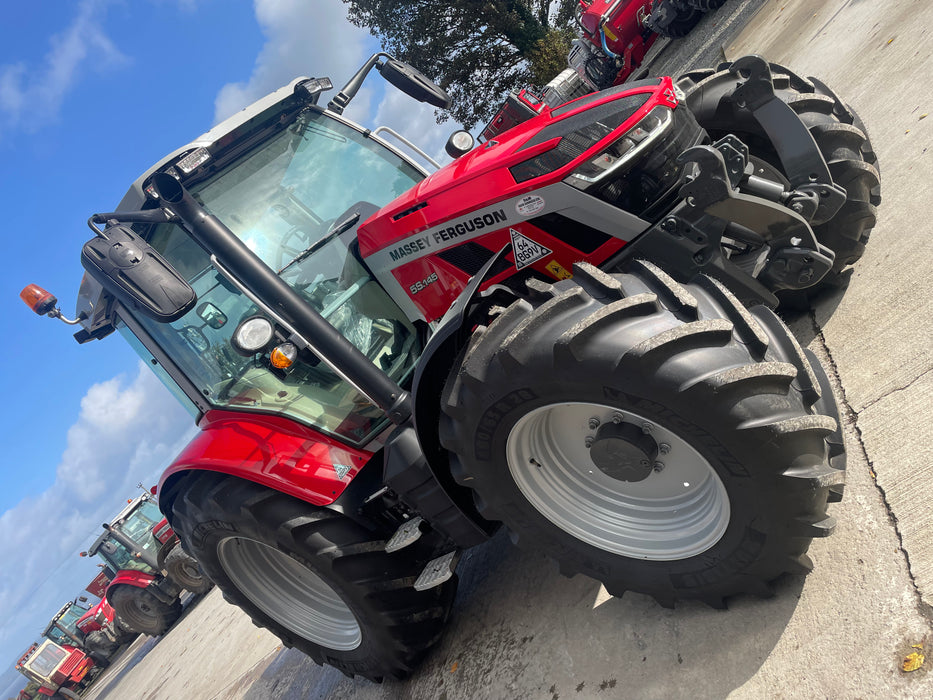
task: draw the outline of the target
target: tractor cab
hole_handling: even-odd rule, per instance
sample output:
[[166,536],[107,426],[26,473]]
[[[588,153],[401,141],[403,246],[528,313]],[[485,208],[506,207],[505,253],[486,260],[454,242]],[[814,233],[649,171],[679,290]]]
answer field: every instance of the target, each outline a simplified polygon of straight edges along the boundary
[[126,570],[137,570],[151,574],[156,568],[153,564],[156,560],[161,544],[156,538],[154,531],[156,527],[163,519],[156,503],[149,495],[143,494],[130,502],[109,524],[87,552],[89,556],[98,555],[108,568],[116,572]]
[[85,634],[78,626],[79,621],[89,612],[87,608],[81,606],[75,601],[68,601],[50,621],[41,635],[60,645],[64,645],[83,647]]

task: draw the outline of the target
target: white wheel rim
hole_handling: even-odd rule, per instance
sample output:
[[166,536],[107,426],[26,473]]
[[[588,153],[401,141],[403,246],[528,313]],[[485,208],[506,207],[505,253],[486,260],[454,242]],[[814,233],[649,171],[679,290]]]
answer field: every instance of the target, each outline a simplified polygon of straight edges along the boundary
[[[507,459],[514,482],[534,508],[556,526],[585,543],[614,554],[646,560],[668,561],[688,558],[708,550],[720,540],[730,521],[729,499],[723,483],[707,460],[679,435],[652,420],[605,405],[586,403],[562,403],[541,407],[523,416],[511,430],[507,443]],[[664,467],[638,482],[621,481],[604,473],[592,461],[586,439],[596,436],[591,419],[604,423],[615,418],[647,430],[656,443],[670,448],[656,458]]]
[[241,592],[275,621],[306,639],[329,649],[347,651],[357,648],[362,640],[362,632],[355,616],[333,588],[313,571],[285,553],[261,542],[244,537],[231,537],[222,541],[218,548],[218,557],[225,572]]

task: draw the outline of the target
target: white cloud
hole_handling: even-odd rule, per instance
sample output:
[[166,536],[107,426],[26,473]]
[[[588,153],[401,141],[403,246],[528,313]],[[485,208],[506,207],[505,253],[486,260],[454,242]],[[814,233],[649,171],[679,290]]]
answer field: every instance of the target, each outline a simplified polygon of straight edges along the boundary
[[94,564],[77,558],[78,551],[87,547],[100,532],[100,524],[114,515],[128,498],[138,493],[137,484],[153,485],[164,468],[196,432],[191,419],[146,366],[140,362],[137,374],[131,378],[118,377],[91,387],[82,401],[79,418],[68,432],[68,441],[53,485],[38,497],[25,499],[0,516],[0,561],[6,562],[0,570],[0,652],[9,660],[25,648],[63,602],[79,593],[95,574]]
[[90,66],[96,71],[124,63],[128,60],[102,31],[102,20],[109,0],[82,0],[77,6],[77,13],[68,28],[50,38],[51,47],[41,66],[35,67],[19,62],[0,66],[0,123],[6,129],[21,129],[31,132],[56,119],[65,96],[77,85],[80,72]]
[[255,0],[255,13],[266,42],[256,59],[252,75],[246,82],[230,83],[222,87],[215,101],[215,123],[219,122],[263,96],[302,75],[331,77],[337,90],[367,58],[368,33],[350,24],[346,19],[346,6],[338,0],[310,2],[303,0]]

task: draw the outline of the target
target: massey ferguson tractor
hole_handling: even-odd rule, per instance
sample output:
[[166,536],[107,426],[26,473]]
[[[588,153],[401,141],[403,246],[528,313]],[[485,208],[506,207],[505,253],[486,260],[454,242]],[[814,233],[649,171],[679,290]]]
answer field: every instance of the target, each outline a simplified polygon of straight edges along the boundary
[[[114,211],[92,215],[76,318],[80,343],[120,333],[195,415],[200,432],[162,474],[158,503],[185,546],[230,601],[312,659],[367,678],[404,677],[441,635],[454,595],[458,557],[505,525],[518,545],[551,555],[565,575],[587,574],[619,597],[626,589],[649,594],[664,606],[695,598],[717,607],[738,593],[769,596],[774,578],[810,571],[809,542],[835,529],[826,504],[842,498],[846,460],[837,404],[825,371],[773,312],[780,296],[828,283],[861,254],[879,198],[878,170],[863,127],[852,110],[824,85],[752,55],[712,70],[633,82],[549,108],[476,148],[465,131],[448,141],[454,161],[429,175],[381,135],[341,116],[371,68],[416,99],[444,107],[448,96],[414,69],[376,53],[325,107],[318,102],[331,80],[299,78],[154,164],[134,183]],[[53,295],[33,285],[22,296],[37,313],[63,317]]]
[[195,593],[205,593],[213,585],[199,570],[198,562],[182,549],[177,537],[150,494],[144,493],[130,501],[110,523],[105,523],[101,534],[83,556],[101,557],[110,580],[104,598],[117,614],[119,626],[109,631],[103,625],[95,639],[108,649],[117,647],[132,632],[157,636],[162,634],[180,617],[182,610],[180,596],[184,588]]

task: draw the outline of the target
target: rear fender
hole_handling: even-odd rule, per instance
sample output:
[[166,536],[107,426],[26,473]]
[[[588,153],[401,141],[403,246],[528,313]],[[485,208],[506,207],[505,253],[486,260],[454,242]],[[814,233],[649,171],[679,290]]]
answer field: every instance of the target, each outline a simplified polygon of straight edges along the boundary
[[214,410],[204,415],[198,425],[201,430],[162,475],[158,488],[160,508],[168,517],[181,477],[198,470],[219,472],[261,484],[317,506],[327,506],[340,496],[372,456],[371,452],[346,446],[327,436],[281,416]]
[[134,570],[121,570],[107,588],[107,595],[119,585],[128,585],[139,588],[147,588],[159,579],[156,575]]

